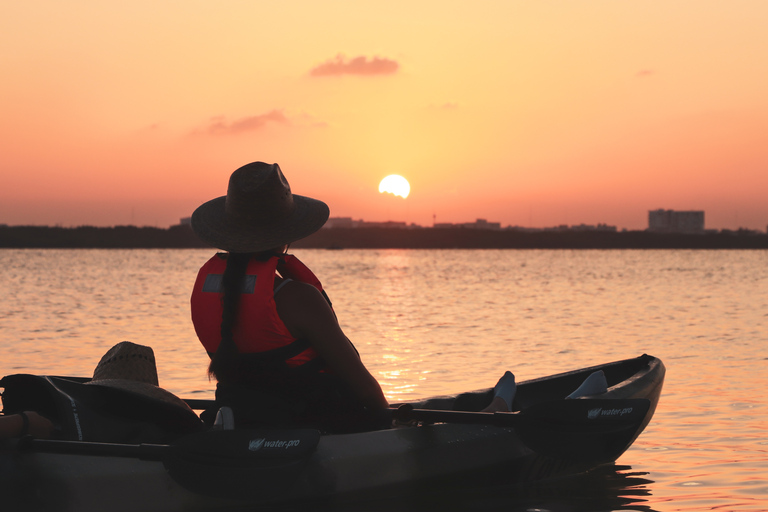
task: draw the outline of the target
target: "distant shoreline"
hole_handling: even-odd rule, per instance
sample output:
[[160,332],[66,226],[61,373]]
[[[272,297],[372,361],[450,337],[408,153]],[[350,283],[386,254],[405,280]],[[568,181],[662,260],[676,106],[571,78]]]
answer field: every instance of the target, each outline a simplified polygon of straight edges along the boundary
[[[768,249],[768,234],[746,230],[710,232],[700,234],[658,233],[646,231],[527,231],[454,228],[393,228],[372,227],[368,228],[327,228],[291,245],[296,248],[351,249],[622,249]],[[166,229],[162,228],[129,226],[68,228],[39,226],[0,226],[0,248],[109,248],[116,249],[139,248],[204,248],[209,247],[196,237],[188,226],[178,225]]]

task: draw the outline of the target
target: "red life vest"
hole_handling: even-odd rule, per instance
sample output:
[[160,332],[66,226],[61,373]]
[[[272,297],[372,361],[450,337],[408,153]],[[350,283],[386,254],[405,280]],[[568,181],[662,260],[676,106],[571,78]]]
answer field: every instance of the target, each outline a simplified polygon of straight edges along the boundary
[[[291,368],[299,367],[319,357],[314,349],[293,337],[278,315],[274,295],[274,281],[277,269],[284,279],[291,279],[311,284],[322,292],[322,286],[316,276],[293,255],[284,255],[263,261],[251,259],[247,265],[236,324],[233,329],[233,338],[240,354],[274,353]],[[215,353],[221,341],[222,306],[221,293],[222,276],[226,267],[226,254],[219,253],[206,262],[199,271],[191,297],[191,314],[196,334],[210,356]]]

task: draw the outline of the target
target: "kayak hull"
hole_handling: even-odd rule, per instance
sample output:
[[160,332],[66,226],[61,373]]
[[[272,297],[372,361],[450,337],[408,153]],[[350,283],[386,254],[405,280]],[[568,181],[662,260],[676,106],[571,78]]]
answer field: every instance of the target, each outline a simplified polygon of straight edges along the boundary
[[[106,502],[111,510],[149,511],[200,510],[268,506],[311,501],[314,505],[411,494],[462,486],[508,485],[580,473],[614,461],[629,447],[651,420],[662,389],[665,370],[661,360],[645,356],[518,383],[514,409],[521,410],[540,404],[562,399],[594,371],[604,370],[610,388],[598,398],[616,400],[640,399],[649,401],[647,413],[635,423],[607,432],[545,424],[534,434],[550,448],[546,454],[531,441],[508,426],[444,423],[351,434],[320,436],[315,449],[300,458],[267,460],[254,464],[224,464],[209,466],[193,461],[143,460],[139,457],[54,453],[19,448],[19,440],[0,441],[0,493],[5,503],[16,503],[25,510],[65,510],[78,511],[103,510]],[[457,397],[439,397],[428,402],[449,405]],[[479,390],[465,396],[487,397],[490,390]]]

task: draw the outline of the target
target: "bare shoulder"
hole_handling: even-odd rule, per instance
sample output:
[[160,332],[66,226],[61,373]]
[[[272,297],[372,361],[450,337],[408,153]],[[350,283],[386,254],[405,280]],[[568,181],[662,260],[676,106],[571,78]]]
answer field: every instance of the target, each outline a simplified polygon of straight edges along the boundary
[[289,306],[293,304],[300,305],[310,305],[317,301],[326,303],[320,291],[312,285],[298,281],[291,280],[281,287],[275,298],[276,304],[281,305]]
[[313,338],[320,332],[328,332],[337,329],[338,325],[332,310],[319,290],[310,284],[294,281],[286,283],[280,290],[275,297],[278,314],[293,336]]

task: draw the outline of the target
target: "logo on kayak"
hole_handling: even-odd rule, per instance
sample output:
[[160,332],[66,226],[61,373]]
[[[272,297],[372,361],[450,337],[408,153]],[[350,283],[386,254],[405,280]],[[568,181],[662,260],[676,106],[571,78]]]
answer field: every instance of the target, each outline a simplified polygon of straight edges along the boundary
[[592,420],[600,418],[609,417],[620,417],[627,414],[631,414],[633,410],[632,406],[625,408],[619,408],[609,409],[597,408],[591,409],[587,411],[587,415],[588,419]]
[[261,439],[257,439],[251,440],[250,439],[248,447],[249,451],[257,451],[261,449],[264,444],[266,440],[266,439],[262,438]]
[[258,451],[264,448],[286,449],[298,447],[301,443],[301,439],[283,440],[268,440],[264,437],[259,439],[254,439],[249,441],[248,447],[249,451]]

